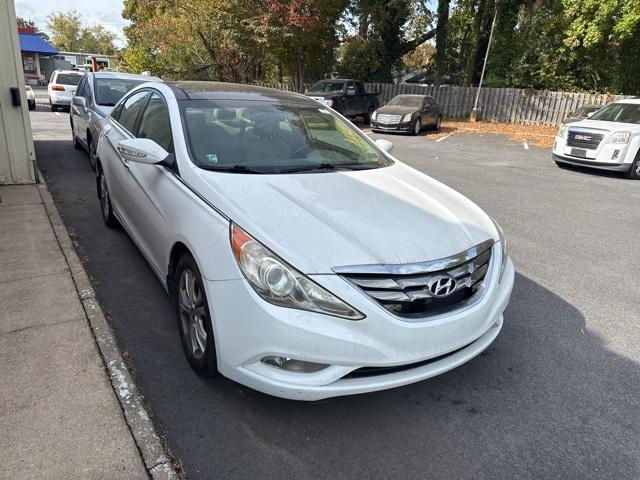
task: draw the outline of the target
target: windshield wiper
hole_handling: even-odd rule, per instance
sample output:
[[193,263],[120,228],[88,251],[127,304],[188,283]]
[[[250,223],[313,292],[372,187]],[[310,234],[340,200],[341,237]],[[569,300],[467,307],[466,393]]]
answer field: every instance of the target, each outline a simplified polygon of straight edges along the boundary
[[249,168],[243,165],[233,165],[235,166],[227,167],[200,166],[206,170],[227,172],[236,173],[259,174],[264,174],[265,172],[260,171]]
[[330,163],[320,163],[322,164],[306,165],[288,169],[282,170],[278,173],[284,174],[289,173],[294,173],[306,171],[323,170],[333,171],[338,170],[362,170],[376,168],[380,166],[373,164],[349,163],[338,163],[334,164]]

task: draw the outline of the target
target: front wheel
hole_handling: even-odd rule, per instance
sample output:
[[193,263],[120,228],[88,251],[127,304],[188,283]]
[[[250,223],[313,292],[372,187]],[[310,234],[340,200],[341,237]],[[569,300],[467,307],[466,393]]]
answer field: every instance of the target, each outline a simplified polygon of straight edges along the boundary
[[375,110],[373,106],[370,106],[367,113],[366,113],[364,117],[364,121],[366,124],[370,124],[372,116]]
[[114,215],[107,184],[106,178],[103,171],[100,169],[97,177],[97,184],[102,216],[105,224],[110,228],[116,228],[118,225],[118,221]]
[[412,135],[416,136],[420,134],[422,126],[421,123],[421,119],[419,116],[415,121],[412,128]]
[[188,361],[192,368],[198,373],[205,376],[212,376],[218,373],[214,338],[208,303],[201,275],[194,259],[189,253],[185,253],[178,261],[176,268],[173,297],[177,318],[178,327],[183,348]]
[[96,148],[95,144],[92,139],[91,136],[88,136],[88,150],[90,163],[92,170],[96,171],[97,157]]
[[632,164],[630,169],[627,173],[627,177],[634,180],[640,180],[640,152],[636,157],[635,161]]

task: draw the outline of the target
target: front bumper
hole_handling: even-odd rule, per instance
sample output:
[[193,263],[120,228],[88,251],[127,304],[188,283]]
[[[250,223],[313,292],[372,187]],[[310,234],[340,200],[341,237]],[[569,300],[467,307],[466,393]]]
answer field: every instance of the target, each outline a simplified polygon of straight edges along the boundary
[[380,123],[372,119],[370,123],[370,128],[375,131],[396,132],[408,132],[412,131],[412,125],[410,122],[395,124],[386,124]]
[[[567,145],[564,137],[556,136],[554,143],[552,157],[554,161],[566,163],[579,166],[585,166],[598,169],[623,172],[629,171],[634,159],[631,153],[629,144],[615,144],[603,142],[595,149],[578,149]],[[573,153],[577,150],[582,150],[585,155],[578,156]]]
[[[215,335],[219,369],[222,374],[238,382],[265,393],[295,400],[313,400],[392,388],[430,378],[463,364],[487,348],[499,333],[503,322],[502,314],[510,298],[514,280],[514,267],[509,259],[502,281],[498,284],[499,252],[487,275],[488,289],[477,302],[463,309],[417,321],[409,321],[394,316],[338,275],[313,275],[314,280],[365,314],[365,320],[352,321],[320,314],[274,306],[262,300],[245,280],[205,281]],[[330,365],[325,369],[312,373],[291,372],[262,363],[261,359],[269,356],[277,356]],[[348,375],[361,368],[394,367],[404,367],[391,372],[353,376]]]

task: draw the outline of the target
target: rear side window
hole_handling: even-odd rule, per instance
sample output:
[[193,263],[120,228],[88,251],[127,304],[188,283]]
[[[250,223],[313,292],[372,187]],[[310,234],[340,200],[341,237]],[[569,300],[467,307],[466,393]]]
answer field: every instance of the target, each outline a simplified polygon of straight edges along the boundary
[[118,112],[118,122],[127,130],[132,133],[134,133],[135,123],[138,115],[145,102],[149,92],[144,90],[134,94],[127,98],[121,107]]
[[171,152],[172,148],[172,139],[169,113],[166,105],[162,98],[159,94],[154,92],[150,98],[142,115],[137,137],[142,138],[147,138],[153,140],[167,151]]
[[82,79],[82,75],[78,74],[65,74],[59,73],[55,79],[55,83],[63,85],[71,85],[75,86],[79,84],[80,80]]

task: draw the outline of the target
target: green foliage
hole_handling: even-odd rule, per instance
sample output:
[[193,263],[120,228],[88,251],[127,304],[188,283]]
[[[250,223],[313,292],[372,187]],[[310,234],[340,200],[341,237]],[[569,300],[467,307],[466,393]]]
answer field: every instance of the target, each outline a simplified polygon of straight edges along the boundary
[[47,27],[51,34],[51,43],[57,48],[62,51],[84,52],[111,55],[115,54],[116,50],[114,43],[115,39],[115,35],[100,25],[83,26],[81,16],[77,11],[71,11],[69,12],[57,12],[50,14],[47,18]]

